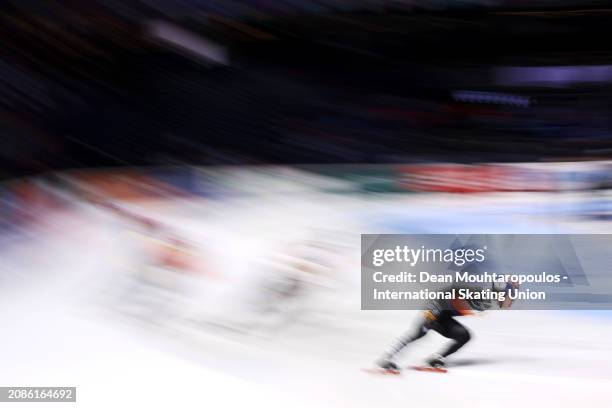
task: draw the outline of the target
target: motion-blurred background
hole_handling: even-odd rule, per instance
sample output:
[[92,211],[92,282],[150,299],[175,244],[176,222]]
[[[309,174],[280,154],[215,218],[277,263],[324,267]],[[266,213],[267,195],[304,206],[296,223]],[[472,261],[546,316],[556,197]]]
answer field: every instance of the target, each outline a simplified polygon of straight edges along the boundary
[[604,159],[609,155],[610,85],[612,78],[610,59],[610,11],[604,1],[449,1],[385,0],[253,1],[161,0],[119,1],[8,1],[2,2],[2,41],[0,65],[3,144],[3,174],[5,178],[55,169],[104,166],[188,164],[330,163],[403,163],[427,160],[458,162],[584,160]]
[[[107,406],[116,399],[100,400],[100,384],[111,384],[139,404],[129,382],[138,389],[181,391],[185,405],[208,397],[184,390],[204,366],[277,391],[281,384],[292,404],[298,399],[320,406],[369,406],[383,402],[456,403],[457,393],[489,407],[533,403],[558,406],[603,402],[612,377],[609,314],[558,312],[510,313],[490,323],[474,321],[483,342],[467,350],[447,395],[429,378],[415,378],[417,389],[366,378],[358,371],[408,326],[411,313],[359,311],[359,236],[363,233],[607,233],[612,205],[612,2],[557,0],[132,0],[4,0],[0,5],[0,262],[3,310],[4,359],[19,367],[1,377],[9,385],[60,383],[82,386],[85,406]],[[488,393],[474,385],[492,377],[523,393],[488,384]],[[173,400],[152,393],[150,406]],[[548,386],[558,386],[554,399],[540,391]],[[170,353],[145,354],[143,347]],[[214,398],[230,398],[220,387]]]

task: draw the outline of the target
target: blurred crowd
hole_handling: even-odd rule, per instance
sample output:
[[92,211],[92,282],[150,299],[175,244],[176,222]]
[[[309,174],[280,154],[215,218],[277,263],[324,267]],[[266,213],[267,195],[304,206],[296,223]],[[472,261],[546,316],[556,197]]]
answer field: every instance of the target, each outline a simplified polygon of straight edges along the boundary
[[485,162],[601,159],[610,157],[612,54],[608,39],[612,31],[606,2],[532,1],[290,1],[90,1],[20,1],[5,1],[0,8],[0,126],[3,136],[1,178],[11,178],[55,169],[131,165],[295,163],[401,163],[421,161]]

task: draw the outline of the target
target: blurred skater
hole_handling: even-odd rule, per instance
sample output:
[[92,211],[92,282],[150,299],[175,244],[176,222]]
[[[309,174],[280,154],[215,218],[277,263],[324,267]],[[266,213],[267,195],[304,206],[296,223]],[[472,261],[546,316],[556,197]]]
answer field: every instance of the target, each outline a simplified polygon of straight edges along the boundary
[[[504,282],[494,282],[489,290],[496,292],[504,292],[504,301],[451,299],[435,300],[430,302],[415,323],[413,328],[399,338],[391,347],[376,363],[379,368],[394,373],[399,372],[400,368],[396,361],[397,356],[401,353],[408,344],[423,337],[431,330],[436,332],[443,336],[452,340],[443,350],[429,357],[426,361],[426,366],[435,369],[443,369],[446,365],[446,358],[461,349],[472,338],[468,329],[458,321],[454,317],[474,315],[472,314],[492,309],[506,309],[512,306],[512,301],[507,295],[511,289],[516,289],[517,285]],[[462,287],[470,291],[482,291],[483,287]]]

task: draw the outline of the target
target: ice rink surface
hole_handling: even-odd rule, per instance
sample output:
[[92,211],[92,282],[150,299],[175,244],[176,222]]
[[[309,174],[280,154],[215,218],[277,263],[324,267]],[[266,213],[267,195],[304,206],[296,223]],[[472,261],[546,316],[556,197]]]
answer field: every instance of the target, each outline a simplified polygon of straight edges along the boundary
[[[551,201],[541,196],[541,212],[535,222],[532,215],[515,210],[508,216],[513,197],[452,198],[440,196],[439,200],[414,198],[371,199],[339,197],[265,198],[247,203],[157,203],[144,206],[142,210],[176,226],[207,253],[208,268],[218,272],[198,283],[188,282],[189,300],[170,312],[154,308],[136,317],[125,301],[125,269],[140,262],[124,223],[95,209],[85,208],[55,215],[31,237],[3,246],[0,322],[2,336],[0,386],[77,386],[77,403],[53,406],[105,407],[302,406],[335,407],[409,406],[532,407],[608,406],[612,400],[612,319],[610,313],[501,311],[461,319],[473,334],[473,340],[449,360],[449,373],[437,374],[404,370],[401,376],[374,376],[364,372],[392,341],[410,327],[414,311],[361,311],[359,300],[359,234],[369,232],[475,232],[580,231],[606,228],[599,224],[576,223],[557,215],[547,218]],[[334,288],[317,293],[304,301],[306,311],[270,331],[233,330],[250,281],[263,268],[257,258],[292,238],[328,234],[343,241]],[[406,366],[420,362],[446,341],[433,332],[407,349],[400,360]],[[172,318],[159,318],[167,312]]]

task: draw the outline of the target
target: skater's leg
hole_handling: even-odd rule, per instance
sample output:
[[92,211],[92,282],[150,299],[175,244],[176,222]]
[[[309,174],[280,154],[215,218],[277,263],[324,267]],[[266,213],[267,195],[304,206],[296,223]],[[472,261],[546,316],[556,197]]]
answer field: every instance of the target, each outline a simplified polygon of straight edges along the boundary
[[385,370],[395,371],[398,372],[399,368],[398,364],[393,361],[399,353],[410,343],[424,336],[428,330],[427,326],[421,322],[415,330],[411,330],[403,335],[394,342],[390,348],[376,363],[381,368]]
[[442,358],[446,357],[456,352],[468,342],[472,338],[467,328],[454,319],[450,317],[439,321],[431,328],[443,336],[455,340],[439,354]]
[[421,323],[416,328],[409,331],[405,333],[401,336],[393,343],[388,351],[384,356],[388,359],[392,359],[398,355],[408,344],[423,337],[427,333],[428,329],[425,325]]
[[402,350],[409,344],[421,338],[432,328],[432,324],[436,318],[431,310],[425,310],[420,318],[416,322],[413,329],[404,334],[394,342],[390,348],[376,363],[382,369],[396,371],[400,369],[397,364],[393,361]]

